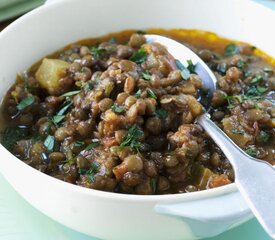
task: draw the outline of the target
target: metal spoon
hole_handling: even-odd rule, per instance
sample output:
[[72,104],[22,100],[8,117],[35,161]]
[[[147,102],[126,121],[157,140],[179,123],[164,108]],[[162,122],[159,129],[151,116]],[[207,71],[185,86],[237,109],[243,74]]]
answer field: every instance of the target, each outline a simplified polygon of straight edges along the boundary
[[[275,169],[269,163],[252,157],[247,154],[234,143],[214,122],[210,120],[209,115],[206,113],[197,118],[196,120],[205,130],[220,148],[233,166],[235,174],[235,182],[239,190],[257,219],[269,235],[273,238],[275,238]],[[207,109],[209,109],[211,100],[216,84],[216,79],[214,75],[207,65],[192,51],[188,48],[180,43],[165,37],[157,35],[145,35],[147,43],[157,42],[165,46],[170,54],[181,62],[185,67],[188,59],[190,59],[196,66],[195,70],[201,79],[204,87],[210,92],[209,96]]]

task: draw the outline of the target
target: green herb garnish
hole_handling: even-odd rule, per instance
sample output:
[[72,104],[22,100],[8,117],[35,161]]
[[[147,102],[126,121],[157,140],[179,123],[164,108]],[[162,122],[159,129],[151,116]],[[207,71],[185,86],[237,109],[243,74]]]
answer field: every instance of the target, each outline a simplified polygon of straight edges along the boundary
[[81,147],[85,145],[85,142],[81,140],[77,140],[74,144],[75,147]]
[[177,68],[181,71],[181,75],[184,80],[188,80],[189,76],[190,78],[190,73],[189,69],[184,66],[177,58],[175,61]]
[[274,70],[270,68],[266,67],[262,70],[267,73],[272,74],[274,73]]
[[48,151],[52,151],[54,147],[55,141],[55,140],[54,136],[50,135],[48,135],[44,142],[44,146],[46,147]]
[[141,89],[140,89],[133,95],[137,98],[139,98],[141,95]]
[[79,91],[81,90],[75,90],[77,91],[72,91],[62,94],[61,97],[70,97],[75,95],[81,92]]
[[100,141],[97,141],[93,142],[86,147],[85,149],[86,151],[90,151],[90,150],[99,146],[100,145]]
[[99,170],[99,166],[100,166],[98,162],[94,161],[94,163],[93,161],[89,170],[83,169],[79,169],[79,174],[84,175],[86,175],[87,178],[93,182],[95,182],[95,174],[97,174]]
[[145,50],[143,49],[145,48],[140,48],[138,51],[133,54],[130,58],[130,60],[138,64],[140,64],[146,61],[147,60],[147,56],[148,56]]
[[253,78],[252,79],[250,83],[251,84],[253,84],[261,82],[263,79],[263,77],[259,75],[258,75]]
[[87,82],[84,86],[85,93],[86,92],[87,92],[93,89],[93,84],[91,82]]
[[235,134],[237,134],[244,135],[244,131],[242,130],[235,129],[231,129],[231,132]]
[[153,91],[154,90],[148,89],[147,92],[148,97],[155,99],[157,99],[157,97]]
[[128,130],[128,132],[123,141],[120,145],[120,147],[130,146],[131,148],[137,150],[135,151],[139,151],[139,150],[143,145],[140,141],[139,143],[139,138],[143,136],[144,133],[138,128],[136,124],[133,124]]
[[125,109],[122,107],[116,104],[114,104],[111,108],[112,111],[116,113],[120,114],[125,112]]
[[114,44],[118,41],[115,39],[117,38],[113,37],[109,40],[109,43]]
[[246,149],[245,152],[252,157],[256,157],[257,155],[257,150],[255,149],[256,148],[250,147]]
[[155,111],[155,115],[162,119],[165,119],[168,115],[168,113],[166,109],[159,109]]
[[62,122],[65,117],[65,115],[56,115],[51,118],[53,119],[51,119],[54,124],[57,125],[61,122]]
[[106,50],[102,48],[98,47],[91,47],[90,49],[92,53],[93,56],[97,59],[101,59],[105,57],[106,55]]
[[190,73],[196,74],[195,67],[196,69],[196,64],[195,66],[190,58],[188,61],[187,59],[187,65],[188,63],[187,69],[188,69]]
[[25,98],[15,107],[20,111],[33,104],[35,100],[36,99],[32,96],[29,96]]
[[271,133],[261,130],[260,132],[260,136],[265,144],[269,142],[267,141],[269,141],[271,137]]
[[153,193],[155,193],[157,188],[157,177],[154,177],[150,179],[150,183],[152,190]]
[[247,65],[246,62],[242,61],[244,60],[239,59],[237,62],[236,66],[241,69],[243,70]]
[[73,103],[70,101],[66,101],[68,102],[65,102],[61,108],[57,113],[56,115],[60,115],[58,116],[63,115],[64,115],[67,111],[72,105]]
[[142,72],[142,78],[145,80],[150,81],[152,76],[149,72],[148,70],[144,72]]
[[239,50],[236,44],[232,43],[229,44],[225,47],[224,54],[226,57],[229,57],[239,53]]

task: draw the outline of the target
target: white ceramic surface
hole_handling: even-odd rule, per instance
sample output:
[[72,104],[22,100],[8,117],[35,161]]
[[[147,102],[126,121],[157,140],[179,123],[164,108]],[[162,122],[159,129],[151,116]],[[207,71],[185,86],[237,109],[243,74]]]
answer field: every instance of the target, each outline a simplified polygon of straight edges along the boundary
[[[80,39],[97,36],[129,28],[144,29],[151,27],[172,28],[196,28],[215,32],[223,36],[248,42],[275,56],[275,35],[266,26],[275,21],[275,14],[270,10],[247,0],[169,0],[150,0],[118,0],[114,1],[104,0],[60,0],[29,13],[12,24],[0,34],[0,80],[1,84],[0,93],[1,98],[14,80],[17,72],[22,71],[47,54],[55,51],[67,44]],[[193,239],[199,236],[203,237],[217,234],[248,219],[250,214],[245,204],[238,193],[234,184],[219,188],[194,193],[162,196],[135,196],[109,193],[87,189],[65,183],[38,172],[20,161],[0,146],[1,157],[0,162],[0,170],[5,177],[22,196],[36,208],[57,221],[78,231],[94,236],[105,239]]]

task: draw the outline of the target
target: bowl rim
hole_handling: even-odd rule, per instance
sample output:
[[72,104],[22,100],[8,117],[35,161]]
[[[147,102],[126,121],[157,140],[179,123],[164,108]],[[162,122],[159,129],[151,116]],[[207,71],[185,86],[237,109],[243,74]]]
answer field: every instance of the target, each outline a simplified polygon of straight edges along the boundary
[[[211,189],[196,191],[198,192],[180,193],[175,194],[153,195],[145,195],[129,194],[109,192],[103,191],[101,190],[91,189],[63,181],[41,172],[28,165],[15,156],[11,153],[0,143],[0,153],[3,152],[8,158],[12,158],[15,162],[19,168],[23,168],[31,174],[32,174],[38,178],[43,178],[44,181],[50,182],[60,188],[73,192],[77,194],[84,194],[90,196],[96,196],[104,198],[109,199],[120,201],[127,201],[150,202],[166,202],[164,201],[172,202],[189,201],[208,198],[217,197],[221,196],[221,195],[233,193],[237,191],[237,187],[235,182],[226,185]],[[27,13],[19,18],[13,22],[0,33],[0,43],[2,37],[10,32],[14,28],[19,24],[26,19],[30,18],[34,18],[38,15],[43,12],[52,11],[50,10],[56,8],[60,5],[69,4],[72,2],[77,2],[74,0],[57,0],[59,1],[54,1],[49,4],[45,4]],[[4,172],[2,172],[7,181],[9,182],[8,178]],[[2,102],[1,98],[0,105]]]

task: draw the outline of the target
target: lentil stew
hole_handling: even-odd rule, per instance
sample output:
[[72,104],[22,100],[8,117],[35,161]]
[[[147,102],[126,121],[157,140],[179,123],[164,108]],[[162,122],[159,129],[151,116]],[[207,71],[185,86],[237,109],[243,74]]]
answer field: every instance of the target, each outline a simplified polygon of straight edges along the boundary
[[[222,152],[194,120],[204,109],[199,100],[209,92],[203,88],[192,61],[188,61],[188,68],[169,54],[164,46],[156,43],[146,43],[142,32],[129,30],[94,39],[82,40],[44,58],[28,70],[19,74],[15,83],[8,91],[1,107],[1,143],[16,156],[27,164],[38,170],[61,180],[89,188],[119,193],[140,194],[164,194],[192,192],[221,186],[234,181],[234,171]],[[185,44],[198,54],[212,70],[217,78],[217,88],[214,93],[210,111],[211,118],[234,142],[252,156],[275,164],[275,75],[274,60],[251,45],[221,38],[214,34],[195,30],[164,30],[154,29],[147,32],[168,36]]]

